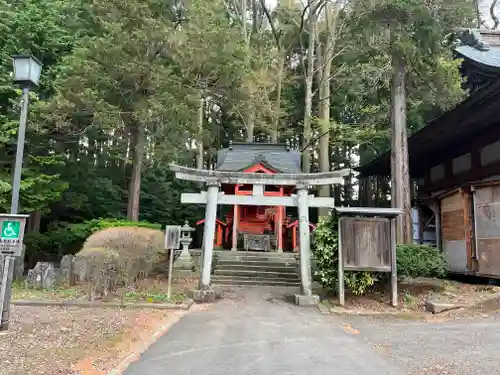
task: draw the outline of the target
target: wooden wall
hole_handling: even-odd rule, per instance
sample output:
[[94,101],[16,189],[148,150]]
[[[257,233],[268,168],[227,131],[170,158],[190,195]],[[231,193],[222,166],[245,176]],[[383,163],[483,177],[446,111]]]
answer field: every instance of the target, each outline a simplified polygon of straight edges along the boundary
[[463,191],[459,189],[454,191],[440,199],[441,213],[441,221],[442,245],[444,254],[449,266],[449,270],[453,272],[466,273],[468,260],[467,253],[466,242],[465,219],[464,221],[465,211],[465,206],[464,202]]
[[478,273],[482,275],[500,277],[500,183],[493,183],[491,184],[475,186],[473,190],[474,198],[474,214],[476,233],[476,254],[478,265]]

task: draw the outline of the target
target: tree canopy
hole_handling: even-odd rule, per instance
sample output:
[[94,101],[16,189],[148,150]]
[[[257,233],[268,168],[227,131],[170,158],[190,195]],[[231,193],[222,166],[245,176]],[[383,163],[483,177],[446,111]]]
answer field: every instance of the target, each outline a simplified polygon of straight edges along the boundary
[[[20,91],[11,81],[11,55],[30,52],[44,63],[40,87],[31,92],[20,205],[21,211],[37,217],[31,229],[45,231],[62,225],[100,217],[145,220],[167,224],[202,218],[199,207],[180,206],[180,193],[199,187],[175,180],[167,168],[170,162],[209,168],[215,163],[215,152],[230,140],[287,141],[304,152],[312,171],[356,166],[389,148],[392,62],[396,56],[407,62],[407,131],[419,130],[429,120],[464,98],[457,63],[452,57],[447,35],[457,28],[475,24],[475,3],[456,0],[311,0],[307,1],[279,0],[274,8],[262,0],[85,0],[78,2],[67,0],[0,1],[0,63],[0,209],[8,211],[17,132]],[[358,182],[353,174],[333,192],[338,201],[350,204],[360,201]],[[374,197],[378,204],[386,204],[389,182],[378,183]]]

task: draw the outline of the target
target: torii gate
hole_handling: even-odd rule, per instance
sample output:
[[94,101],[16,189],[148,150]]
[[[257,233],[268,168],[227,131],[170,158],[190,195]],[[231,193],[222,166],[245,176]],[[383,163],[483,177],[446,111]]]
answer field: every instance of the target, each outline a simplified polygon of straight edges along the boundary
[[[218,204],[241,205],[298,207],[299,221],[301,294],[295,296],[296,303],[301,305],[316,304],[320,301],[318,296],[312,296],[312,285],[310,253],[309,207],[334,207],[334,198],[322,197],[317,197],[308,194],[309,188],[316,185],[323,185],[340,184],[349,171],[345,169],[326,173],[288,174],[276,174],[272,175],[195,169],[171,164],[170,168],[175,174],[177,179],[206,183],[208,191],[199,193],[183,193],[181,197],[181,203],[206,204],[203,244],[202,266],[199,290],[193,292],[193,299],[201,301],[214,301],[216,292],[211,288],[210,280],[217,209]],[[253,194],[249,196],[226,195],[218,190],[221,184],[253,184]],[[264,185],[279,185],[296,186],[297,194],[289,197],[269,196],[264,196]]]

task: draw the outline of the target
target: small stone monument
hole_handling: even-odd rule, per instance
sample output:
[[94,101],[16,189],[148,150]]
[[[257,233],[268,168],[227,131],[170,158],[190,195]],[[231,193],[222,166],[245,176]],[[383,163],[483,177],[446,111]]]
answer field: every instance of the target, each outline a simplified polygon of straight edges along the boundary
[[175,262],[175,268],[187,269],[191,270],[193,266],[192,258],[189,252],[189,246],[193,240],[191,234],[195,229],[189,226],[188,221],[185,221],[184,226],[181,227],[181,234],[180,243],[182,247],[181,254]]
[[27,288],[42,289],[46,289],[54,287],[56,279],[56,272],[53,263],[49,262],[38,262],[33,269],[28,271],[28,274],[25,283]]
[[74,272],[73,273],[74,265],[73,267],[74,260],[74,256],[72,255],[68,254],[63,256],[60,263],[59,274],[60,279],[61,283],[64,283],[70,285],[74,285],[74,281],[75,281],[73,276]]

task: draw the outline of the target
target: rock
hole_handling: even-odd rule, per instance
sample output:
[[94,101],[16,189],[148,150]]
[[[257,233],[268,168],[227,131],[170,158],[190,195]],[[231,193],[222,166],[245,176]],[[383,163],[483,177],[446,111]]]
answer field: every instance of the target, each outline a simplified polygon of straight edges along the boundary
[[49,262],[38,262],[33,269],[28,271],[28,275],[25,281],[25,285],[29,288],[42,289],[46,289],[54,287],[56,279],[56,273],[55,268],[53,263]]
[[195,290],[191,290],[189,294],[190,298],[191,298],[196,302],[202,303],[211,302],[215,302],[217,298],[217,294],[215,290],[211,289],[197,289]]
[[447,303],[442,302],[438,301],[433,301],[427,300],[425,304],[426,311],[432,312],[434,314],[439,314],[439,313],[451,310],[457,309],[462,307],[462,305]]
[[72,255],[65,255],[61,260],[60,264],[59,273],[60,280],[62,283],[66,283],[70,285],[74,285],[73,274],[73,262],[74,256]]
[[315,295],[307,295],[295,294],[294,296],[295,304],[301,306],[316,306],[319,304],[320,300],[319,301],[319,296]]
[[88,271],[87,261],[85,258],[76,256],[73,262],[73,274],[79,281],[83,282],[88,281],[89,276]]
[[22,248],[21,255],[17,257],[15,257],[14,270],[14,279],[17,280],[22,280],[22,279],[24,275],[24,260],[26,248],[27,247],[23,244]]

